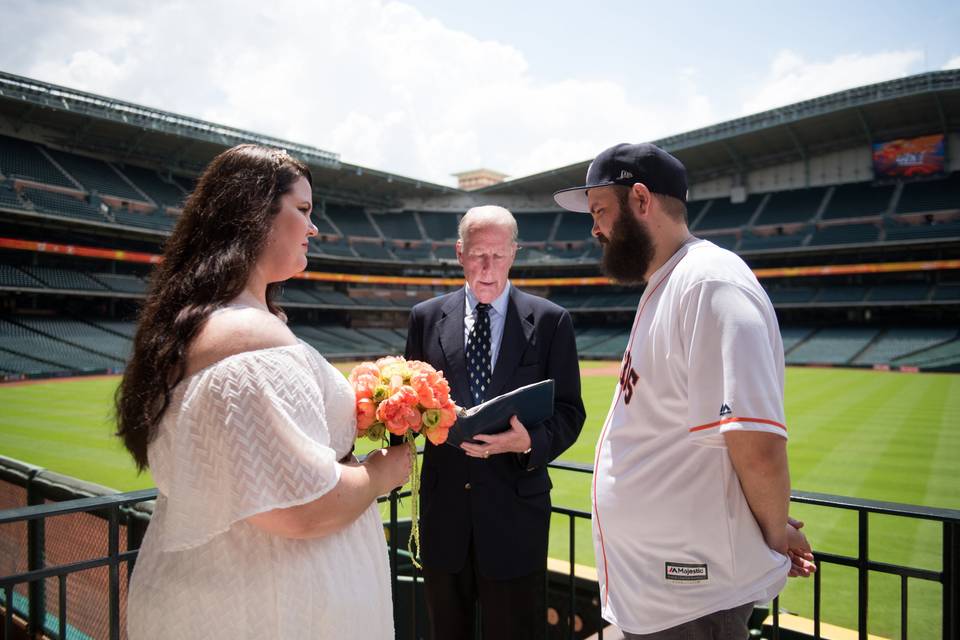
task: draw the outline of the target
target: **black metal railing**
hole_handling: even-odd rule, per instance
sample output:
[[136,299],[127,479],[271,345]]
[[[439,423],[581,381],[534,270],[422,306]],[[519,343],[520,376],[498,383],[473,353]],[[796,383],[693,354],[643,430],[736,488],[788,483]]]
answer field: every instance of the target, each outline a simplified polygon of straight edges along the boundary
[[[143,528],[128,526],[134,505],[157,497],[155,489],[0,510],[0,535],[4,527],[26,522],[28,570],[0,577],[4,638],[11,639],[17,623],[33,638],[39,633],[58,640],[66,638],[69,622],[66,593],[71,574],[99,567],[108,567],[108,637],[113,640],[121,637],[120,585],[123,566],[130,576]],[[857,555],[850,556],[817,551],[817,565],[831,564],[854,568],[858,573],[857,603],[858,637],[866,640],[870,572],[900,576],[901,638],[907,638],[909,580],[938,583],[942,590],[942,639],[958,640],[960,633],[960,510],[939,509],[795,491],[791,501],[818,507],[854,511],[857,515]],[[942,562],[940,571],[878,561],[869,558],[870,518],[872,514],[938,522],[942,527]],[[394,601],[400,637],[422,638],[421,577],[406,551],[406,542],[397,501],[410,495],[406,491],[381,500],[389,500],[389,539]],[[44,566],[45,524],[48,518],[78,513],[91,513],[107,520],[108,554],[56,566]],[[590,521],[591,512],[555,505],[552,513],[568,519],[569,567],[565,608],[568,614],[549,632],[549,636],[581,637],[576,622],[589,619],[602,640],[604,626],[596,598],[578,607],[575,585],[583,579],[576,575],[576,520]],[[57,625],[47,624],[44,583],[52,577],[58,581]],[[819,570],[813,578],[813,637],[821,638],[821,602],[823,586]],[[593,469],[588,465],[558,462],[550,465],[554,471],[590,474]],[[772,621],[769,630],[775,640],[780,634],[779,601],[773,600]],[[26,604],[18,608],[14,590],[20,585],[28,585],[28,597],[20,600]],[[121,527],[126,522],[126,550],[121,550]],[[399,600],[409,588],[409,608]]]

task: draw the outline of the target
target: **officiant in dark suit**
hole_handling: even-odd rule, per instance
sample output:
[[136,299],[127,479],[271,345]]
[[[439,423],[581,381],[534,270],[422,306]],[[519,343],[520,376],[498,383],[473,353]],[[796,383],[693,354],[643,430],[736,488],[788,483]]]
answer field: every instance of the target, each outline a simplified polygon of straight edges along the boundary
[[517,222],[505,208],[488,206],[469,209],[460,222],[456,251],[467,284],[459,290],[416,305],[410,315],[405,357],[426,361],[445,374],[457,405],[470,407],[514,389],[549,378],[556,380],[554,416],[537,425],[524,425],[514,417],[504,433],[477,436],[478,444],[464,443],[461,448],[426,444],[421,480],[421,552],[430,625],[434,640],[471,639],[478,614],[484,639],[541,638],[544,629],[546,564],[550,515],[550,481],[546,465],[575,443],[585,419],[574,333],[570,315],[558,305],[514,288],[507,279],[517,251]]

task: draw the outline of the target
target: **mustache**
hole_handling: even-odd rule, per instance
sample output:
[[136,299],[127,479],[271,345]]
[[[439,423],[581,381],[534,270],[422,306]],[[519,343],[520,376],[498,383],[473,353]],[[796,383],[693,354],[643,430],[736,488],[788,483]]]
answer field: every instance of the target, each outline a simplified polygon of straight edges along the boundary
[[602,233],[598,233],[596,237],[596,240],[602,245],[608,244],[609,243],[609,239],[603,234]]

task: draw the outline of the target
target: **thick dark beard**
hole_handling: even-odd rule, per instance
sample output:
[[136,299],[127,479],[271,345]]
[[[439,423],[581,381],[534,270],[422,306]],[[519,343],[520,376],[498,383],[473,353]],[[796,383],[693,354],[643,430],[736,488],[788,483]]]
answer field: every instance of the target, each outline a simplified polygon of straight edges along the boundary
[[647,228],[635,219],[628,206],[626,194],[619,198],[619,209],[618,216],[612,227],[610,237],[601,242],[603,249],[601,268],[606,275],[618,283],[642,285],[646,283],[646,274],[654,255],[654,247],[652,238]]

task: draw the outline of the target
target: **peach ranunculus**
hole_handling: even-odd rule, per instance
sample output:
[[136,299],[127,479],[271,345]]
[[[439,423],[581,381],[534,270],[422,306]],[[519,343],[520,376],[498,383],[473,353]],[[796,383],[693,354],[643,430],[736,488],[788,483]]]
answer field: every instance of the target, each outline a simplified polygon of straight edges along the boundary
[[356,401],[356,414],[357,428],[358,432],[366,432],[376,421],[376,406],[371,397],[358,397]]
[[374,384],[380,379],[380,370],[374,363],[368,362],[363,362],[352,369],[349,375],[349,381],[351,385],[355,387],[362,380],[372,380]]
[[376,415],[377,419],[385,424],[387,430],[396,435],[403,435],[409,429],[419,432],[421,423],[421,413],[417,410],[418,398],[411,386],[404,385],[378,405]]

